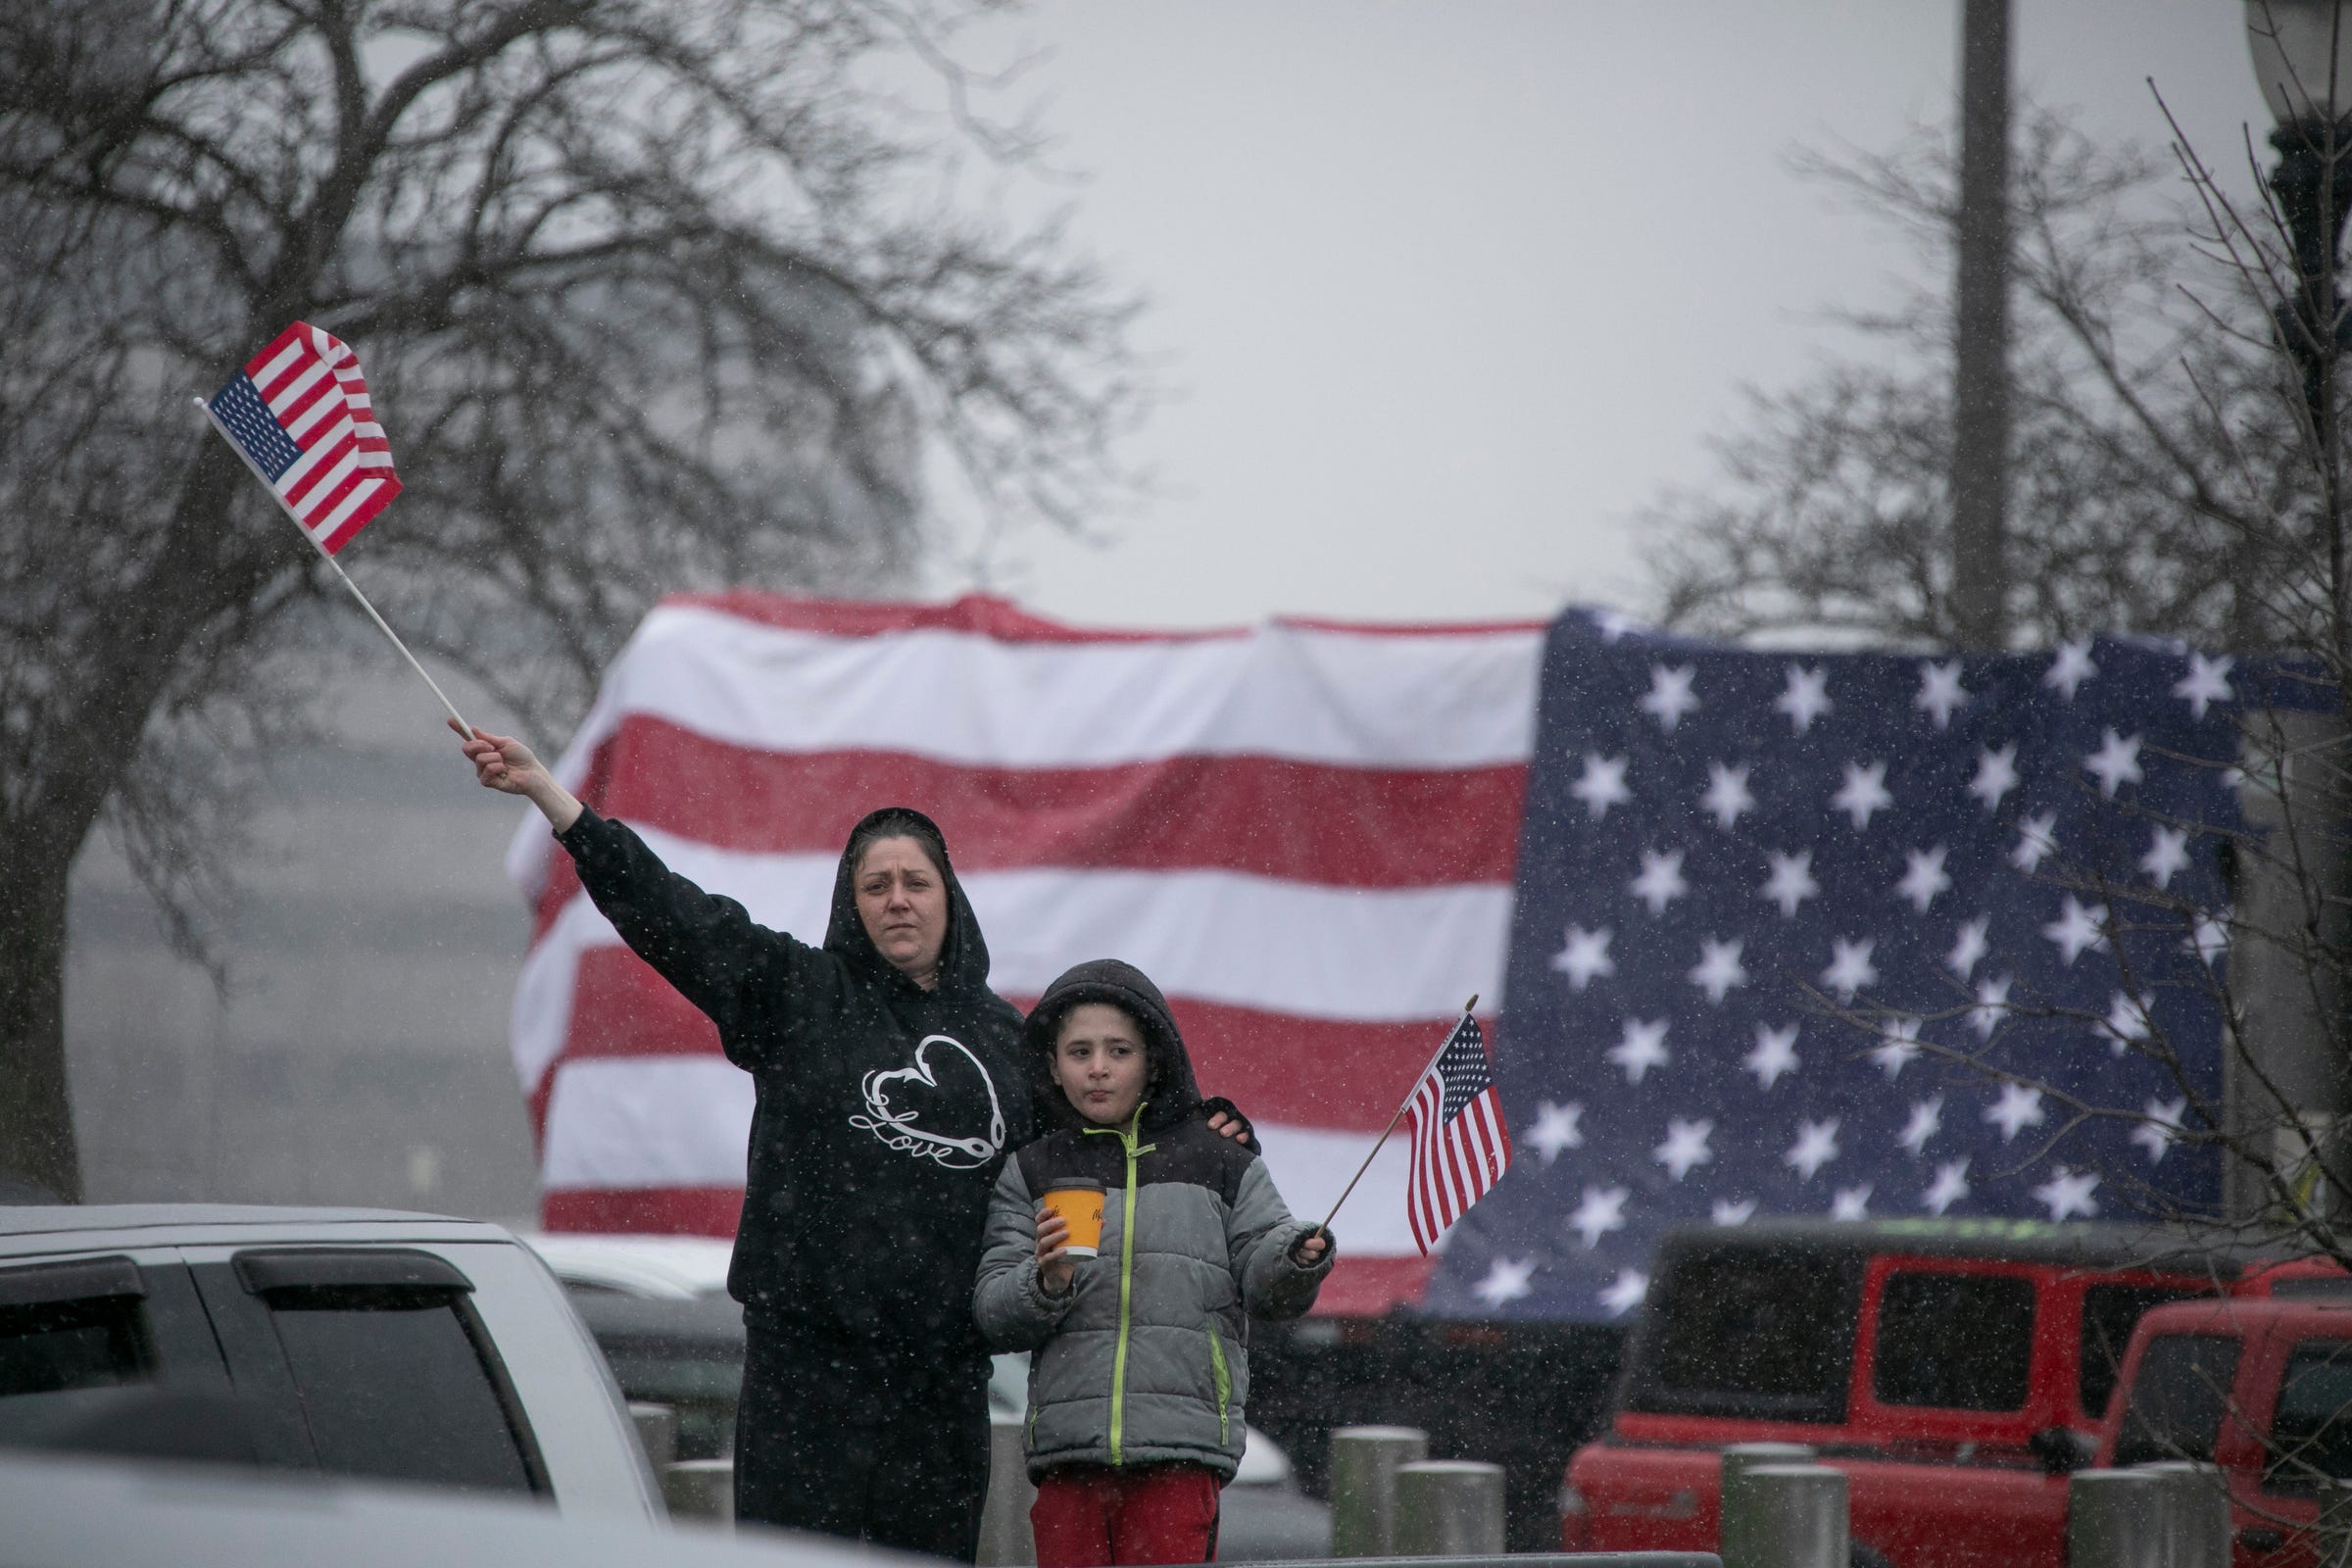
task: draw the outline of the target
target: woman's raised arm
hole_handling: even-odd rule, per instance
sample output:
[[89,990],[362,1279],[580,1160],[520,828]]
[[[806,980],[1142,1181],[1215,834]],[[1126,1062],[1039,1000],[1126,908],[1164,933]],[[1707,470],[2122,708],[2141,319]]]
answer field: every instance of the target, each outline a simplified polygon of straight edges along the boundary
[[557,781],[526,745],[514,737],[494,735],[475,727],[470,735],[452,718],[448,725],[460,735],[464,753],[476,769],[477,781],[485,787],[528,799],[542,811],[558,834],[567,830],[580,816],[584,806]]

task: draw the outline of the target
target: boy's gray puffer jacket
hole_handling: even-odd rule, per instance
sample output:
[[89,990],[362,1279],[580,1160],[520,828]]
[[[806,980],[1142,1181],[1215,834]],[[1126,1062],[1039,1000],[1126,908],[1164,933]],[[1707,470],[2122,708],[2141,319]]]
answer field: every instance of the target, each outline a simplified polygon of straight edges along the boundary
[[[1291,1217],[1255,1151],[1209,1131],[1184,1048],[1165,1001],[1142,972],[1115,960],[1098,960],[1069,970],[1049,989],[1031,1014],[1026,1035],[1042,1070],[1062,1012],[1083,1002],[1113,1002],[1141,1021],[1151,1064],[1145,1102],[1126,1128],[1091,1128],[1063,1103],[1064,1125],[1007,1160],[993,1196],[974,1302],[981,1333],[995,1350],[1033,1350],[1025,1443],[1030,1476],[1071,1464],[1119,1466],[1177,1461],[1198,1463],[1229,1481],[1243,1451],[1248,1385],[1247,1317],[1285,1318],[1306,1311],[1337,1255],[1329,1249],[1314,1268],[1301,1268],[1288,1253],[1307,1227]],[[1059,1180],[1083,1176],[1105,1185],[1104,1223],[1099,1257],[1078,1260],[1071,1293],[1055,1298],[1042,1293],[1034,1254],[1037,1197]]]

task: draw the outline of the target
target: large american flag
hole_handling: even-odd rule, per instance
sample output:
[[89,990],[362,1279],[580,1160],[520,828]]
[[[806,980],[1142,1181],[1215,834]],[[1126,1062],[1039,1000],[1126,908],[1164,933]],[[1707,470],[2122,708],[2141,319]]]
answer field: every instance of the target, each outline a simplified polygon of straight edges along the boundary
[[206,403],[217,421],[309,537],[330,556],[337,552],[401,492],[387,445],[354,351],[324,331],[296,320],[257,354]]
[[[2233,782],[2242,671],[2178,645],[2098,638],[2020,657],[1760,653],[1651,636],[1612,618],[1572,612],[1550,631],[1519,863],[1518,898],[1496,1068],[1521,1159],[1452,1236],[1427,1303],[1435,1311],[1486,1316],[1619,1320],[1642,1299],[1653,1242],[1673,1224],[1737,1224],[1761,1215],[2112,1218],[2152,1202],[2208,1203],[2218,1198],[2218,1159],[2171,1138],[2192,1102],[2219,1101],[2222,1022],[2217,997],[2228,911],[2217,848],[2240,820]],[[2062,1131],[2068,1096],[2129,1115]]]
[[1447,1037],[1415,1089],[1405,1112],[1410,1128],[1410,1164],[1405,1198],[1409,1224],[1416,1243],[1426,1255],[1451,1225],[1501,1178],[1510,1163],[1511,1151],[1505,1117],[1492,1077],[1484,1036],[1474,1016],[1466,1014]]
[[[941,822],[991,946],[996,990],[1024,1005],[1069,963],[1100,956],[1135,961],[1168,994],[1206,1092],[1230,1096],[1254,1118],[1273,1176],[1295,1213],[1318,1218],[1332,1207],[1470,993],[1499,996],[1544,635],[1539,625],[1375,627],[1287,620],[1237,631],[1170,635],[1076,630],[979,596],[943,606],[858,604],[747,593],[673,598],[654,610],[607,673],[598,700],[555,770],[586,802],[632,824],[673,867],[808,942],[822,939],[836,855],[858,816],[886,802],[913,805]],[[555,1229],[732,1233],[740,1201],[753,1086],[721,1057],[710,1024],[619,944],[531,812],[509,862],[536,906],[535,933],[514,999],[512,1044],[539,1134],[544,1223]],[[1322,1311],[1375,1311],[1418,1296],[1430,1270],[1405,1217],[1406,1144],[1390,1140],[1342,1217],[1343,1261],[1319,1298]]]

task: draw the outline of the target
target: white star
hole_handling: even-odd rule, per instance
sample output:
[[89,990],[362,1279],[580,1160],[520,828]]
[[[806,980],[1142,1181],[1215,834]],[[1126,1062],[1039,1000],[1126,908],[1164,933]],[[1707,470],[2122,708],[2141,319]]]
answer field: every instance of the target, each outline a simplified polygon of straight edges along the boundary
[[2199,911],[2194,918],[2192,933],[2185,944],[2209,967],[2227,951],[2230,939],[2227,915]]
[[1690,1120],[1671,1118],[1667,1139],[1653,1150],[1653,1158],[1667,1168],[1673,1180],[1680,1182],[1694,1166],[1712,1162],[1714,1156],[1707,1144],[1715,1124],[1709,1119]]
[[1976,773],[1967,791],[1970,795],[1982,801],[1988,814],[1995,812],[2002,798],[2019,784],[2020,776],[2015,766],[2017,744],[2013,743],[1996,751],[1988,747],[1982,749]]
[[1897,889],[1899,894],[1910,901],[1919,913],[1927,913],[1935,899],[1952,886],[1952,880],[1943,868],[1947,853],[1946,846],[1939,845],[1931,850],[1906,852],[1907,870]]
[[2055,832],[2056,812],[2052,809],[2030,818],[2020,826],[2018,843],[2011,853],[2011,862],[2018,869],[2029,874],[2035,872],[2041,860],[2057,851]]
[[2104,928],[2108,912],[2104,905],[2083,906],[2070,893],[2064,897],[2064,908],[2059,918],[2042,928],[2042,934],[2060,948],[2064,964],[2070,967],[2083,951],[2104,951],[2109,944]]
[[1733,830],[1740,815],[1755,807],[1754,797],[1746,785],[1751,769],[1746,765],[1735,767],[1719,762],[1709,762],[1710,784],[1700,801],[1704,808],[1714,815],[1719,826],[1726,831]]
[[2233,692],[2228,677],[2234,661],[2229,656],[2211,660],[2192,653],[2189,657],[2189,670],[2186,676],[2172,687],[2172,695],[2189,702],[2193,717],[2203,719],[2210,702],[2232,702]]
[[1594,615],[1593,619],[1605,643],[1616,644],[1629,632],[1641,629],[1642,624],[1621,612],[1613,611],[1604,611]]
[[1805,734],[1813,721],[1831,710],[1835,707],[1826,690],[1828,671],[1818,666],[1808,669],[1792,663],[1788,666],[1788,683],[1785,692],[1775,703],[1775,708],[1789,716],[1794,734]]
[[1547,1101],[1540,1106],[1537,1126],[1522,1135],[1522,1140],[1542,1152],[1544,1166],[1552,1164],[1563,1150],[1583,1147],[1585,1141],[1580,1125],[1583,1107],[1581,1102],[1572,1102],[1564,1105]]
[[1536,1267],[1536,1259],[1530,1258],[1514,1261],[1497,1256],[1493,1262],[1487,1276],[1473,1288],[1473,1294],[1493,1307],[1500,1307],[1510,1301],[1532,1295],[1531,1279]]
[[1567,1228],[1580,1234],[1588,1250],[1595,1248],[1602,1235],[1625,1228],[1626,1222],[1622,1210],[1631,1193],[1624,1187],[1614,1187],[1604,1190],[1589,1186],[1584,1189],[1581,1205],[1567,1218]]
[[1571,989],[1580,992],[1595,977],[1606,977],[1614,974],[1615,965],[1607,951],[1611,940],[1611,931],[1606,927],[1591,932],[1572,924],[1566,928],[1564,949],[1549,960],[1550,967],[1566,975]]
[[2001,1127],[2005,1143],[2012,1142],[2025,1127],[2043,1125],[2047,1115],[2041,1107],[2042,1092],[2018,1083],[2003,1083],[1997,1102],[1984,1111],[1982,1121]]
[[1862,1221],[1868,1218],[1868,1203],[1873,1192],[1873,1184],[1866,1183],[1856,1187],[1837,1190],[1834,1196],[1831,1216],[1834,1221]]
[[1624,1069],[1629,1084],[1640,1084],[1648,1069],[1665,1065],[1670,1059],[1670,1054],[1664,1046],[1670,1020],[1645,1021],[1630,1018],[1625,1021],[1621,1042],[1606,1053],[1607,1058]]
[[1879,977],[1871,961],[1876,939],[1864,939],[1857,942],[1840,937],[1833,939],[1834,960],[1821,976],[1824,986],[1838,993],[1841,1002],[1851,1003],[1858,992],[1876,983]]
[[1818,1122],[1808,1120],[1801,1123],[1797,1141],[1783,1156],[1783,1163],[1797,1170],[1803,1179],[1810,1180],[1823,1165],[1837,1158],[1839,1152],[1836,1137],[1840,1122],[1834,1118]]
[[2125,1055],[2132,1045],[2148,1038],[2152,1024],[2143,1004],[2126,992],[2113,992],[2109,1013],[2094,1031],[2109,1041],[2111,1054],[2118,1056]]
[[1625,803],[1633,797],[1624,780],[1628,762],[1625,758],[1605,759],[1596,754],[1586,754],[1582,775],[1568,792],[1588,805],[1591,818],[1602,819],[1611,806]]
[[1640,1304],[1645,1298],[1648,1281],[1646,1274],[1635,1269],[1625,1268],[1620,1270],[1615,1281],[1597,1295],[1597,1299],[1613,1317],[1622,1316]]
[[1834,808],[1848,812],[1856,832],[1866,830],[1871,816],[1877,811],[1892,805],[1892,796],[1884,788],[1885,762],[1874,762],[1865,767],[1849,761],[1843,765],[1844,782],[1831,803]]
[[2165,1102],[2152,1097],[2145,1102],[2144,1112],[2146,1118],[2131,1133],[2132,1142],[2145,1150],[2152,1163],[2159,1163],[2180,1136],[2186,1104],[2185,1097]]
[[2189,858],[2186,849],[2188,830],[2154,826],[2149,850],[2138,861],[2139,868],[2161,889],[2166,888],[2174,875],[2186,868]]
[[1754,1030],[1755,1047],[1743,1059],[1743,1067],[1757,1077],[1761,1089],[1769,1091],[1780,1077],[1798,1068],[1799,1060],[1793,1049],[1799,1033],[1798,1026],[1788,1025],[1779,1030],[1758,1022]]
[[1922,1050],[1917,1038],[1922,1023],[1918,1017],[1899,1016],[1887,1019],[1882,1024],[1881,1035],[1884,1043],[1870,1052],[1870,1058],[1885,1071],[1889,1080],[1899,1077],[1901,1071]]
[[1643,851],[1642,874],[1629,884],[1629,892],[1645,901],[1653,916],[1662,915],[1668,904],[1688,891],[1688,884],[1681,872],[1685,853],[1679,850],[1662,854]]
[[1695,671],[1693,664],[1672,667],[1656,663],[1651,670],[1651,689],[1639,706],[1655,716],[1664,731],[1671,734],[1684,714],[1698,708],[1701,702],[1690,690]]
[[1931,713],[1938,730],[1947,729],[1951,713],[1970,700],[1962,685],[1961,662],[1956,659],[1940,664],[1923,661],[1920,666],[1922,679],[1920,689],[1915,698],[1915,707]]
[[1711,1208],[1711,1221],[1718,1226],[1736,1226],[1743,1224],[1756,1212],[1759,1203],[1753,1199],[1736,1200],[1718,1199],[1713,1201]]
[[1785,917],[1794,917],[1803,899],[1818,895],[1819,886],[1808,870],[1813,853],[1808,851],[1792,855],[1767,852],[1773,870],[1762,892],[1763,897],[1778,904]]
[[2033,1196],[2047,1205],[2052,1222],[2060,1222],[2077,1213],[2090,1219],[2098,1214],[2098,1206],[2091,1197],[2101,1182],[2096,1174],[2074,1171],[2062,1166],[2054,1167],[2050,1180],[2033,1190]]
[[1922,1155],[1927,1145],[1940,1130],[1941,1096],[1936,1096],[1913,1103],[1904,1129],[1898,1140],[1898,1145],[1915,1157]]
[[1702,938],[1702,958],[1688,974],[1690,983],[1706,991],[1711,1004],[1720,1005],[1730,990],[1747,983],[1748,973],[1740,962],[1743,942],[1740,940],[1720,942]]
[[1938,1164],[1936,1179],[1922,1196],[1921,1206],[1939,1216],[1953,1203],[1968,1196],[1970,1189],[1964,1177],[1971,1161],[1965,1158]]
[[2141,743],[2137,737],[2123,738],[2112,726],[2103,730],[2103,742],[2100,750],[2084,759],[2083,768],[2100,781],[2103,796],[2113,798],[2123,783],[2139,783],[2144,776],[2137,758]]
[[2097,674],[2097,666],[2089,657],[2090,639],[2086,637],[2076,640],[2062,642],[2054,654],[2052,663],[2042,678],[2042,685],[2060,690],[2069,702],[2073,701],[2081,682]]
[[1996,980],[1988,978],[1979,982],[1975,990],[1975,1005],[1970,1008],[1969,1023],[1982,1039],[1988,1042],[2008,1009],[2007,1001],[2013,982],[2013,976],[2003,975]]
[[1978,919],[1963,923],[1957,930],[1953,946],[1946,956],[1947,966],[1959,979],[1966,980],[1989,950],[1988,937],[1989,915],[1981,915]]

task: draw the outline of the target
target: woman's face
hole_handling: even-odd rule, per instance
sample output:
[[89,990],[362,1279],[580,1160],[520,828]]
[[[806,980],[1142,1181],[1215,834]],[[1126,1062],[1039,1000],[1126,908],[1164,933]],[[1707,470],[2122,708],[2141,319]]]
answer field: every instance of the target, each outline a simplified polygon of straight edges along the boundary
[[926,985],[933,981],[946,936],[948,902],[944,877],[915,839],[888,836],[874,841],[862,852],[854,874],[854,889],[860,920],[872,944],[895,968]]

